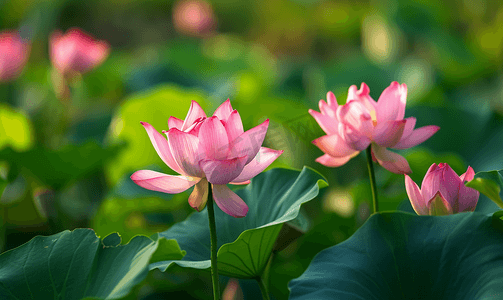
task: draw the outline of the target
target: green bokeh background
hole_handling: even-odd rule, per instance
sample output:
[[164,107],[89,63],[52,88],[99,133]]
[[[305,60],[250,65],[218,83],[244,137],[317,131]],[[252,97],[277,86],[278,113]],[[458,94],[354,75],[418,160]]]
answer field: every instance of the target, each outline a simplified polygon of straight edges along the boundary
[[[144,190],[131,182],[129,176],[139,168],[151,169],[173,174],[156,154],[139,121],[149,122],[159,130],[167,129],[168,116],[184,118],[192,99],[198,101],[209,115],[227,98],[240,113],[246,130],[269,118],[270,125],[264,146],[286,151],[271,167],[315,168],[327,178],[330,185],[314,200],[303,206],[312,226],[306,234],[278,253],[272,267],[271,288],[274,299],[288,299],[287,282],[303,273],[316,253],[348,238],[369,216],[370,192],[364,155],[360,155],[340,168],[327,168],[313,161],[323,153],[310,142],[324,133],[307,112],[309,108],[318,109],[318,101],[331,89],[340,103],[344,103],[349,85],[367,83],[372,97],[377,100],[382,90],[395,80],[408,85],[406,117],[415,116],[419,125],[439,125],[441,130],[421,146],[399,152],[407,158],[413,171],[412,178],[419,184],[431,163],[448,162],[459,175],[470,165],[477,172],[503,168],[503,26],[503,3],[489,0],[471,1],[397,0],[375,1],[277,0],[237,1],[211,0],[217,26],[212,33],[203,38],[186,36],[173,26],[173,10],[177,1],[158,0],[54,1],[1,0],[0,5],[0,29],[18,29],[32,44],[29,60],[21,76],[14,82],[0,84],[0,191],[1,215],[0,246],[3,251],[19,246],[38,234],[46,235],[78,227],[90,227],[103,237],[117,230],[126,242],[136,234],[153,234],[185,219],[192,211],[187,202],[188,193],[170,195]],[[61,101],[56,96],[51,79],[52,69],[48,54],[48,35],[56,29],[65,31],[77,26],[111,45],[111,54],[102,65],[71,84],[71,100]],[[209,275],[180,272],[169,275],[154,271],[127,299],[156,299],[164,296],[211,299]],[[376,171],[382,210],[410,210],[402,177],[377,167]],[[258,290],[254,282],[242,281],[243,299],[253,299]],[[487,212],[495,211],[497,207],[482,195],[477,210]]]

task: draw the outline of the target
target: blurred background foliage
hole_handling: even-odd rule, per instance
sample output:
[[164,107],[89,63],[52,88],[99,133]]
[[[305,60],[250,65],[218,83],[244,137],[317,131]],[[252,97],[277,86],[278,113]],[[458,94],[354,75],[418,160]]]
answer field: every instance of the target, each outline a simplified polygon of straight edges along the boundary
[[[118,230],[124,243],[137,234],[150,235],[186,218],[192,211],[187,202],[189,192],[171,195],[144,190],[131,182],[128,177],[139,168],[152,169],[173,174],[157,155],[139,121],[148,122],[159,130],[167,129],[168,116],[184,118],[191,100],[197,100],[209,114],[228,97],[240,113],[246,130],[267,118],[271,120],[264,146],[286,151],[271,167],[313,167],[327,177],[330,186],[304,207],[312,226],[308,232],[277,254],[272,267],[271,289],[274,299],[287,299],[288,293],[286,283],[303,272],[317,252],[348,238],[369,217],[370,195],[365,159],[362,154],[338,169],[327,168],[313,161],[323,153],[310,142],[324,133],[306,111],[316,108],[329,90],[335,93],[339,103],[344,103],[349,85],[367,83],[374,99],[394,80],[408,84],[406,117],[415,115],[418,125],[439,125],[442,129],[423,145],[401,152],[408,160],[413,171],[412,180],[420,182],[431,163],[448,162],[459,175],[470,165],[477,171],[503,169],[503,2],[484,0],[477,1],[391,0],[372,1],[278,0],[196,2],[196,16],[181,8],[189,2],[161,0],[56,0],[1,0],[0,5],[0,29],[18,29],[32,44],[29,60],[21,76],[13,82],[0,82],[0,246],[2,251],[16,247],[39,234],[45,235],[79,227],[91,227],[102,237]],[[111,54],[101,66],[71,82],[71,98],[66,100],[57,99],[51,75],[53,71],[48,52],[48,35],[56,29],[65,31],[76,26],[111,45]],[[162,296],[211,299],[209,275],[181,272],[169,275],[155,272],[126,299],[157,299]],[[403,177],[377,167],[377,177],[382,210],[411,210],[405,191]],[[255,299],[259,292],[254,282],[241,281],[240,298]],[[477,210],[487,213],[498,209],[482,195]],[[190,19],[200,23],[191,27]]]

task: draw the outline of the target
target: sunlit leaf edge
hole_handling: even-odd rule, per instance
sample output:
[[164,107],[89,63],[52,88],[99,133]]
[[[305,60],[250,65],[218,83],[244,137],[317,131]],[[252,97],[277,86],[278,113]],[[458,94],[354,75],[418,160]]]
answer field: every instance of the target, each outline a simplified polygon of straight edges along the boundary
[[464,185],[475,189],[486,196],[503,209],[503,201],[500,194],[503,189],[503,179],[502,174],[503,170],[493,170],[491,171],[479,172],[475,174],[474,179]]

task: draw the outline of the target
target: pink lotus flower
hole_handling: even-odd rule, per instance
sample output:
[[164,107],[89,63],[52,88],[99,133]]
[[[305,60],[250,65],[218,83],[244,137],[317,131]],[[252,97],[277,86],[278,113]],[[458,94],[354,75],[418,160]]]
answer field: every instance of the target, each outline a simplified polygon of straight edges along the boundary
[[329,167],[337,167],[342,165],[371,145],[373,159],[386,169],[394,173],[405,174],[412,172],[405,158],[400,155],[390,151],[386,148],[406,149],[417,145],[425,141],[438,131],[440,127],[432,125],[414,129],[416,121],[414,117],[404,119],[407,91],[406,85],[393,82],[386,88],[376,103],[369,95],[369,87],[363,82],[359,91],[354,84],[350,87],[346,104],[339,106],[332,91],[327,93],[328,104],[321,99],[319,105],[321,113],[310,109],[309,112],[315,119],[327,135],[320,137],[312,142],[326,154],[316,159],[317,162]]
[[76,73],[85,73],[101,64],[107,57],[110,51],[110,47],[107,42],[96,40],[88,34],[77,28],[69,29],[64,35],[59,31],[52,33],[50,37],[50,54],[53,65],[59,72],[68,76],[72,76]]
[[22,39],[16,31],[4,31],[0,33],[0,81],[10,81],[16,79],[21,73],[26,63],[30,50],[30,44]]
[[465,173],[459,177],[447,163],[441,163],[437,165],[433,163],[428,170],[424,178],[420,190],[416,183],[407,175],[405,175],[405,184],[407,193],[413,207],[418,215],[444,215],[467,211],[474,211],[479,197],[479,192],[472,188],[466,187],[463,183],[473,180],[475,173],[470,166]]
[[245,132],[238,111],[232,109],[229,99],[218,107],[213,116],[207,117],[197,101],[192,101],[191,106],[184,121],[171,116],[168,121],[169,131],[162,131],[167,135],[167,140],[148,123],[142,122],[156,151],[163,161],[172,169],[182,175],[174,176],[148,170],[141,170],[134,173],[131,178],[135,183],[147,189],[173,194],[182,192],[195,185],[194,189],[189,198],[189,204],[195,209],[200,211],[205,207],[208,195],[208,181],[212,184],[213,197],[217,205],[226,213],[234,217],[244,217],[247,213],[248,207],[244,201],[227,187],[226,183],[237,184],[246,184],[252,178],[269,166],[284,151],[269,149],[261,146],[267,130],[269,120]]
[[173,20],[175,28],[180,32],[191,36],[202,37],[209,35],[216,25],[215,17],[211,4],[205,1],[195,0],[184,0],[176,3],[173,9]]

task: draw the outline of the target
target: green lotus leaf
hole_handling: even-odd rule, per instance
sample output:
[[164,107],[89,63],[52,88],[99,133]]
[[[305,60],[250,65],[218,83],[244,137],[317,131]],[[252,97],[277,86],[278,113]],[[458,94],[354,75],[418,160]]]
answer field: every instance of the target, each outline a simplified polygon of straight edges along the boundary
[[495,171],[483,172],[479,172],[475,175],[474,179],[466,184],[466,186],[473,188],[477,190],[489,198],[501,208],[503,208],[503,202],[501,194],[503,187],[503,178],[502,176],[503,170],[498,171],[494,170]]
[[39,181],[57,190],[65,187],[77,180],[89,175],[102,167],[103,162],[108,160],[117,155],[124,145],[120,144],[105,148],[92,140],[86,143],[78,145],[68,145],[57,150],[53,150],[40,147],[35,147],[27,151],[21,152],[14,150],[9,147],[0,150],[0,161],[7,161],[10,165],[11,169],[25,170]]
[[[221,275],[242,278],[255,278],[260,276],[277,242],[281,241],[277,248],[284,247],[286,241],[278,237],[283,226],[288,222],[296,219],[299,215],[301,205],[317,196],[320,188],[326,186],[324,179],[320,174],[309,168],[305,167],[301,172],[293,170],[276,168],[256,176],[247,187],[235,192],[250,206],[247,216],[243,218],[235,218],[228,215],[219,209],[215,210],[218,245],[218,268]],[[207,269],[211,268],[210,255],[210,240],[207,210],[198,213],[194,213],[184,220],[158,235],[167,239],[175,239],[183,250],[187,250],[187,254],[182,260],[169,260],[157,262],[150,265],[151,270],[157,268],[163,272],[176,265],[184,268]],[[297,223],[290,226],[301,231],[305,221],[299,219]]]
[[298,278],[291,281],[289,285],[291,300],[356,299],[435,299],[454,300],[495,299],[503,294],[503,232],[495,225],[503,222],[500,217],[476,213],[463,213],[446,216],[421,216],[400,212],[374,214],[351,238],[337,245],[326,249],[317,254],[306,271]]
[[7,300],[18,300],[23,299],[42,300],[51,299],[66,300],[87,298],[98,299],[116,299],[126,296],[134,286],[143,280],[147,275],[149,262],[158,249],[162,258],[181,259],[184,254],[175,242],[157,238],[151,239],[145,236],[138,236],[132,239],[128,244],[120,246],[120,238],[118,234],[112,234],[106,237],[101,241],[91,229],[77,229],[73,231],[64,231],[51,236],[37,236],[27,243],[0,255],[0,299]]

